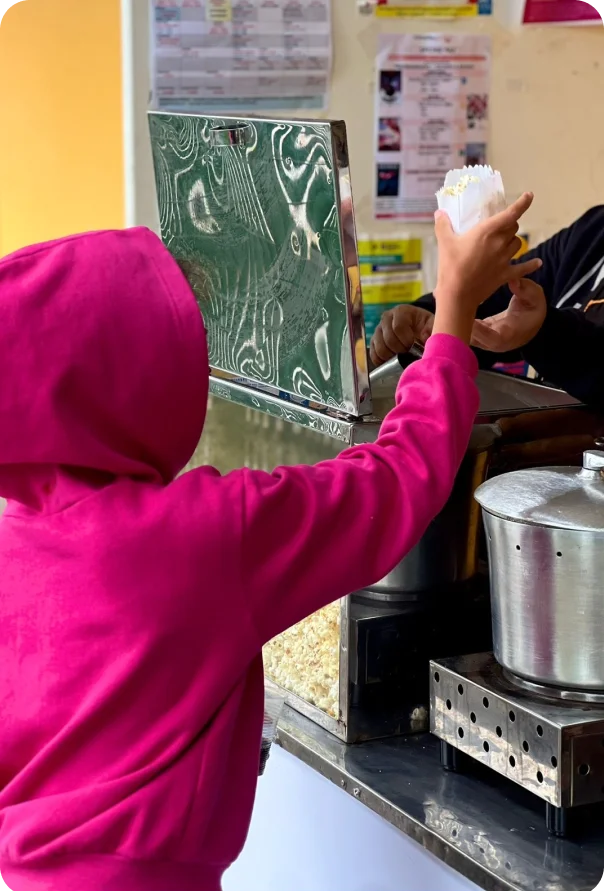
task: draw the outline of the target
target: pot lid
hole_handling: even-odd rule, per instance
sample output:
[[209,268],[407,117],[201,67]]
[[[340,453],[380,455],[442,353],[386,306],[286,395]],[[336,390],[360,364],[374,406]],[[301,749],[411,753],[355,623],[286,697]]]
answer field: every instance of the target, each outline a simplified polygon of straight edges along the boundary
[[591,450],[584,453],[583,468],[569,467],[552,467],[526,470],[507,473],[489,480],[478,488],[475,495],[476,499],[485,511],[505,519],[544,527],[595,532],[604,532],[604,451]]

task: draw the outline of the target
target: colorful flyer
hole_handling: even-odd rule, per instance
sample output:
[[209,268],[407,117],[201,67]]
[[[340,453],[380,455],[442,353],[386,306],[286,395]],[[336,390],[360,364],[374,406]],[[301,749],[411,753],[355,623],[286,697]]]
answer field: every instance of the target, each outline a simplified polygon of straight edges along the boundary
[[423,295],[422,258],[422,239],[396,239],[368,240],[359,240],[358,246],[364,310],[367,338],[369,342],[384,312],[398,305],[415,301]]
[[492,11],[492,0],[377,0],[375,12],[376,16],[383,18],[404,17],[408,18],[417,17],[451,18],[466,17],[473,17],[479,15],[490,15]]
[[588,2],[581,0],[525,0],[523,19],[523,24],[547,24],[602,25],[602,19],[600,13]]
[[487,162],[491,41],[487,35],[429,34],[382,34],[379,39],[376,82],[375,160],[375,218],[415,222],[430,221],[436,208],[436,193],[450,169]]

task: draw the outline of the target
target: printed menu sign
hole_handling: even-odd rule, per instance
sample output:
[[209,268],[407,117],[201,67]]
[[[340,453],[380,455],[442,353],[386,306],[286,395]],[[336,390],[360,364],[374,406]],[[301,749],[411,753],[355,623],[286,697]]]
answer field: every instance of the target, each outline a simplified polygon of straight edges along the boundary
[[208,111],[214,103],[223,111],[234,105],[265,108],[288,107],[323,107],[328,92],[332,55],[331,0],[152,0],[152,66],[154,105],[162,111]]
[[414,221],[430,221],[437,206],[435,196],[449,169],[487,163],[491,43],[489,36],[460,34],[384,34],[380,36],[376,79],[375,166],[375,218]]

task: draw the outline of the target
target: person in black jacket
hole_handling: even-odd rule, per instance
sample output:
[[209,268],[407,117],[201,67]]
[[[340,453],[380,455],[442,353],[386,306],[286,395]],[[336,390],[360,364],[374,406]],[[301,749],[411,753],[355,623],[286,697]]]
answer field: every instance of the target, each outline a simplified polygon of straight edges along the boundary
[[[527,281],[516,282],[498,291],[479,308],[480,321],[475,326],[473,342],[482,369],[490,369],[495,363],[526,360],[544,380],[563,389],[587,404],[604,406],[604,205],[590,210],[575,222],[522,257],[522,262],[535,258],[543,260],[543,266]],[[410,305],[403,305],[385,313],[373,337],[370,350],[372,362],[377,365],[398,354],[408,351],[414,342],[424,343],[431,331],[435,299],[430,294]]]

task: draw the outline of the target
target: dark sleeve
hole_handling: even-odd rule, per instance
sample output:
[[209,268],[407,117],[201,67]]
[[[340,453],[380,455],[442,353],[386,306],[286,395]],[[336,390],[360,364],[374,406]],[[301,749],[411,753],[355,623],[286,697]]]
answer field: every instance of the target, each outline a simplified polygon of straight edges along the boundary
[[540,376],[553,385],[563,389],[579,400],[598,409],[604,408],[604,327],[588,320],[581,310],[558,310],[550,308],[544,324],[536,338],[523,349],[523,356],[537,371]]
[[[569,238],[572,238],[573,232],[584,219],[581,219],[539,245],[521,257],[517,262],[525,262],[539,257],[543,262],[543,267],[530,278],[543,287],[549,305],[555,306],[560,297],[556,286],[558,269]],[[507,285],[498,290],[479,307],[477,317],[483,319],[498,314],[507,309],[511,298],[510,290]],[[489,369],[498,363],[510,363],[524,359],[520,351],[499,354],[495,354],[474,348],[481,369]],[[435,303],[433,294],[428,294],[418,300],[415,304],[434,313]]]

